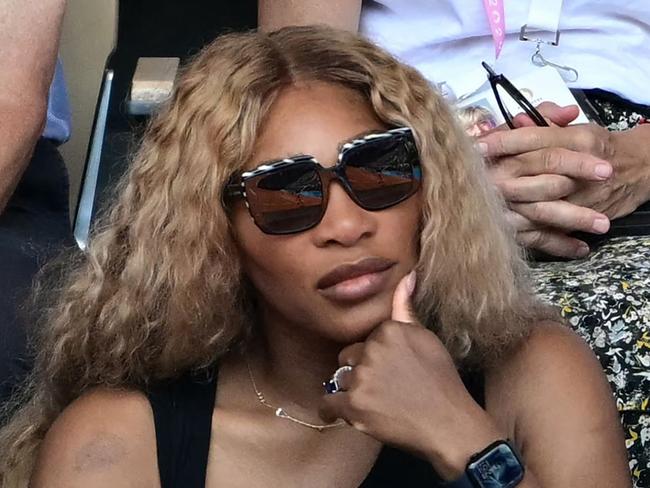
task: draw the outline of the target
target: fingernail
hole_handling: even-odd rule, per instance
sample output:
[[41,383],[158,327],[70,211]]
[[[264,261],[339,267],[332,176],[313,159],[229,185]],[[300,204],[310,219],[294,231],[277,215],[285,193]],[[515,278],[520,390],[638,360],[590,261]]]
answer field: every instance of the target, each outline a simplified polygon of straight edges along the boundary
[[602,234],[608,231],[610,226],[610,223],[608,219],[600,218],[598,218],[594,220],[592,227],[593,232]]
[[408,276],[407,278],[406,285],[408,296],[412,295],[416,285],[416,275],[415,271],[411,271]]
[[612,173],[612,169],[611,165],[607,164],[599,164],[595,167],[594,171],[595,175],[600,178],[608,178]]
[[590,249],[588,245],[584,243],[580,245],[579,245],[577,249],[576,250],[576,257],[581,258],[586,256],[590,253]]
[[486,156],[488,153],[488,144],[483,142],[479,142],[478,144],[477,142],[477,148],[479,152],[482,156]]

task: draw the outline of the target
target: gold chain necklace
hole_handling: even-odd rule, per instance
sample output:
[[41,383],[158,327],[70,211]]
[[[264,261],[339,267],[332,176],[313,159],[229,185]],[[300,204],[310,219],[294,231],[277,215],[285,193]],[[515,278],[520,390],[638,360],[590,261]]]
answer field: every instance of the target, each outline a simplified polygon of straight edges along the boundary
[[281,407],[274,406],[267,402],[262,392],[258,388],[251,369],[250,363],[247,358],[245,359],[251,383],[259,402],[264,406],[274,411],[276,416],[293,422],[303,426],[309,428],[322,432],[325,430],[344,426],[347,424],[343,419],[329,424],[314,424],[301,420],[290,415]]

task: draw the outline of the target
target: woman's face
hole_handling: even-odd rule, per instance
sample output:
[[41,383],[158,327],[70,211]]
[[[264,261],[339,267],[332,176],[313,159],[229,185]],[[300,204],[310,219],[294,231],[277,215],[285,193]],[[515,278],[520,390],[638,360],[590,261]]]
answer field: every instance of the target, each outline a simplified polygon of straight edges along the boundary
[[[239,246],[244,270],[256,289],[263,320],[301,328],[304,333],[340,343],[349,343],[362,340],[381,322],[390,318],[392,294],[399,280],[411,270],[416,263],[420,205],[418,193],[397,205],[381,211],[366,211],[353,202],[337,181],[330,185],[329,202],[321,222],[311,230],[289,235],[267,235],[255,225],[243,203],[238,204],[233,217],[235,236]],[[331,84],[315,82],[287,88],[280,93],[265,121],[248,168],[255,168],[262,162],[303,154],[314,156],[324,167],[336,163],[339,145],[365,132],[387,128],[375,115],[368,103],[352,90]]]
[[486,119],[478,122],[466,129],[466,133],[470,136],[475,137],[479,137],[485,135],[493,130],[497,126],[492,120]]

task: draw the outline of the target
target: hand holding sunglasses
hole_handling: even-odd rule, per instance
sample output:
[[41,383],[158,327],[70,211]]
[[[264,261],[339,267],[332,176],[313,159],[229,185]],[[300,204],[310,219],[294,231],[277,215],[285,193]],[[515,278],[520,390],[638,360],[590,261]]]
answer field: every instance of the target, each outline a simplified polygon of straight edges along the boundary
[[421,172],[419,156],[411,129],[404,127],[373,134],[342,144],[336,166],[324,167],[311,155],[302,155],[266,163],[252,170],[231,178],[225,189],[226,202],[242,197],[257,227],[267,234],[289,234],[301,232],[314,227],[320,222],[326,210],[330,183],[336,179],[353,201],[363,209],[373,211],[385,209],[398,204],[413,195],[418,190],[421,178]]
[[488,78],[500,110],[507,124],[511,129],[515,129],[514,118],[504,102],[504,98],[508,96],[514,100],[531,119],[537,126],[548,127],[549,125],[544,118],[518,89],[502,74],[498,74],[485,62],[480,63],[488,73]]

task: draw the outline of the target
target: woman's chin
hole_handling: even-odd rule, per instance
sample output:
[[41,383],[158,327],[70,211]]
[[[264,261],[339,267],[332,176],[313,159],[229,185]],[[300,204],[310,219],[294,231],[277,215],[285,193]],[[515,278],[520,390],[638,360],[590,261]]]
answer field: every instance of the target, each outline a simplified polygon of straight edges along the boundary
[[344,316],[332,320],[328,325],[323,325],[325,334],[335,342],[344,344],[348,344],[365,341],[370,334],[382,323],[390,318],[390,312],[385,310],[375,311],[368,310],[363,313],[358,313],[348,312]]
[[369,328],[361,329],[358,328],[354,329],[349,329],[337,331],[336,335],[332,337],[333,341],[341,344],[348,345],[360,342],[364,342],[372,332],[374,329],[374,327],[367,327]]

